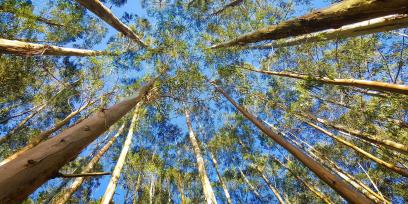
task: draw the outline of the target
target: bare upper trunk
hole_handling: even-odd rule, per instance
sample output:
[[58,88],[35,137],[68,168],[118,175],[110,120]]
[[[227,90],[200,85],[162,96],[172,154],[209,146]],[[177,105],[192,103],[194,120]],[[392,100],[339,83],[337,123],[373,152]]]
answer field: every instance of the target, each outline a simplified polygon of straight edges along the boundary
[[127,100],[125,100],[107,109],[103,109],[76,125],[64,131],[55,137],[41,143],[35,147],[27,151],[17,158],[0,167],[0,199],[0,203],[19,203],[40,186],[54,176],[61,167],[73,159],[89,144],[118,120],[127,113],[137,104],[140,102],[150,89],[153,84],[154,80],[152,80],[138,91],[137,95]]
[[208,178],[203,157],[196,137],[191,124],[190,118],[190,114],[188,110],[185,110],[185,112],[186,120],[189,131],[189,135],[190,141],[192,145],[196,159],[197,163],[197,166],[202,185],[203,187],[204,195],[208,204],[215,204],[217,203],[215,197],[211,184]]
[[238,6],[244,2],[244,0],[234,0],[224,6],[220,9],[209,15],[212,15],[210,16],[214,15],[218,15],[220,14],[229,8]]
[[239,171],[241,175],[245,182],[250,188],[259,201],[262,202],[262,199],[258,191],[257,190],[251,183],[242,171],[240,168]]
[[137,119],[140,114],[141,103],[138,103],[134,112],[126,139],[122,148],[122,150],[116,164],[110,180],[107,187],[105,192],[102,198],[101,204],[108,204],[110,203],[112,199],[123,167],[125,163],[127,154],[130,148],[130,147],[132,140]]
[[273,185],[266,176],[263,172],[258,166],[254,166],[254,168],[259,172],[257,173],[261,174],[261,176],[264,181],[268,186],[269,188],[273,193],[279,202],[281,204],[285,204],[285,203],[279,192]]
[[386,1],[380,0],[344,0],[339,3],[331,5],[330,7],[322,9],[288,21],[282,22],[277,25],[272,25],[247,34],[242,35],[229,41],[212,46],[212,48],[227,47],[229,46],[240,45],[267,40],[274,40],[288,37],[301,35],[324,30],[332,28],[336,29],[342,26],[387,15],[396,14],[403,14],[408,12],[408,0],[390,0]]
[[96,0],[75,0],[96,15],[102,19],[107,23],[123,34],[125,36],[133,40],[143,47],[147,47],[147,46],[136,33],[123,23],[111,12],[109,8],[105,7],[100,1]]
[[215,156],[209,149],[208,151],[209,153],[215,169],[221,185],[223,189],[226,199],[228,204],[232,204],[231,196],[230,195],[226,184],[225,183],[223,178],[220,172],[219,171],[218,164]]
[[0,53],[6,53],[20,55],[25,55],[29,56],[38,55],[44,55],[67,56],[90,56],[105,55],[108,53],[101,51],[87,50],[83,49],[69,48],[60,47],[56,46],[31,43],[21,41],[13,40],[9,40],[0,38]]
[[184,193],[184,185],[181,173],[179,173],[177,179],[177,186],[180,194],[181,204],[186,204],[186,201]]
[[371,201],[367,198],[363,194],[353,187],[348,184],[342,179],[335,175],[331,172],[325,168],[319,163],[314,160],[298,148],[286,140],[281,136],[277,134],[267,127],[260,121],[256,117],[251,114],[245,109],[237,104],[224,90],[220,88],[214,83],[213,84],[218,92],[225,96],[231,103],[234,106],[249,120],[265,134],[276,142],[283,147],[296,158],[299,160],[312,171],[322,180],[336,191],[347,200],[356,203],[371,203]]

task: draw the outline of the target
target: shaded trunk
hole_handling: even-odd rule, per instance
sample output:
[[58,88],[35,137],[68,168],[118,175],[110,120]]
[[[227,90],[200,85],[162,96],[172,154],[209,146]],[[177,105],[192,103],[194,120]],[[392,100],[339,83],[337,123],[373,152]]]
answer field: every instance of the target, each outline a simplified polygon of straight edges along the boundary
[[128,26],[123,23],[111,12],[109,8],[105,7],[100,1],[96,0],[75,0],[79,3],[86,8],[99,17],[114,28],[120,32],[125,36],[133,40],[141,46],[144,47],[148,47],[135,32],[131,30]]
[[37,16],[31,13],[21,13],[15,10],[16,9],[11,9],[0,6],[0,12],[11,13],[18,17],[21,17],[36,20],[36,21],[44,23],[48,25],[60,27],[64,27],[65,26],[59,23],[54,22],[51,20],[44,18],[40,16]]
[[58,173],[56,177],[65,178],[74,178],[81,177],[79,178],[87,177],[102,176],[106,175],[110,175],[112,173],[110,172],[91,172],[93,173],[88,173],[72,174],[68,174]]
[[135,184],[135,189],[133,197],[133,204],[137,204],[138,197],[138,193],[139,189],[140,189],[142,176],[143,172],[139,172],[137,179],[136,186]]
[[184,186],[181,173],[179,173],[177,180],[177,185],[180,195],[181,200],[181,204],[186,204],[186,201],[184,193]]
[[219,180],[222,187],[228,204],[232,204],[231,198],[226,184],[225,183],[223,178],[219,171],[218,164],[215,156],[209,149],[208,151],[212,161],[217,174]]
[[322,128],[315,124],[305,120],[303,121],[309,125],[309,126],[313,127],[328,136],[332,138],[338,142],[352,149],[358,153],[366,157],[380,165],[388,169],[405,177],[408,177],[408,169],[405,169],[384,161],[378,158],[362,149],[347,141]]
[[242,35],[229,41],[212,46],[212,48],[227,47],[229,46],[240,45],[267,40],[275,40],[293,36],[297,36],[333,28],[336,29],[342,26],[392,14],[403,14],[408,12],[408,0],[390,0],[386,1],[380,0],[344,0],[329,7],[315,11],[300,17],[274,25],[262,28],[253,32]]
[[140,114],[141,103],[137,103],[131,122],[127,136],[116,164],[110,180],[106,188],[106,190],[102,198],[101,203],[102,204],[109,204],[111,201],[113,197],[122,169],[125,163],[127,154],[130,148],[130,147],[132,140],[137,119]]
[[266,176],[263,172],[259,167],[254,165],[254,169],[256,169],[261,176],[264,181],[275,196],[279,202],[281,204],[285,204],[285,203],[279,192],[273,185]]
[[278,72],[259,70],[255,69],[245,68],[246,69],[252,71],[269,75],[279,76],[292,78],[304,80],[308,80],[317,81],[322,83],[329,84],[344,86],[348,86],[362,88],[366,88],[375,90],[392,92],[401,94],[408,95],[408,86],[382,82],[376,81],[363,80],[355,79],[331,79],[327,77],[314,77],[302,74],[295,73],[289,72]]
[[85,50],[86,49],[67,48],[49,45],[37,44],[14,40],[9,40],[0,38],[0,53],[12,54],[29,56],[38,55],[44,55],[67,56],[90,56],[107,55],[107,53],[103,51]]
[[[31,108],[30,109],[19,113],[15,115],[10,116],[1,120],[0,123],[1,124],[8,122],[9,120],[14,118],[17,117],[18,117],[33,111],[39,108],[42,105],[37,105],[39,106],[35,106]],[[6,112],[8,112],[7,110]]]
[[251,190],[259,201],[262,202],[262,199],[259,193],[256,189],[251,183],[242,171],[240,168],[239,171],[246,184],[250,187]]
[[272,131],[271,129],[265,126],[262,122],[257,119],[245,109],[237,104],[225,91],[213,83],[214,86],[218,92],[225,96],[232,105],[236,108],[249,120],[264,133],[284,148],[296,158],[300,161],[312,171],[321,179],[343,197],[347,200],[356,203],[371,203],[371,201],[353,187],[346,183],[344,180],[333,174],[319,163],[314,160],[298,148],[286,140],[281,136]]
[[377,18],[349,25],[344,26],[340,27],[342,28],[325,30],[320,32],[313,33],[300,36],[290,39],[285,39],[281,41],[274,42],[263,45],[254,46],[246,47],[252,49],[269,49],[274,48],[291,46],[298,45],[306,43],[311,43],[329,40],[338,39],[363,35],[374,33],[400,29],[408,26],[408,14],[398,14],[396,15],[391,15]]
[[[81,173],[86,173],[90,172],[99,161],[102,156],[106,153],[113,144],[116,139],[122,134],[124,127],[124,123],[118,130],[116,134],[103,146],[100,150],[89,162],[84,168]],[[60,204],[64,204],[68,202],[71,197],[83,183],[85,178],[81,177],[82,178],[76,178],[70,186],[62,191],[63,193],[62,195],[55,199],[53,203]]]
[[89,102],[82,106],[78,109],[70,113],[67,117],[60,121],[55,124],[55,126],[48,130],[39,134],[32,139],[30,141],[27,145],[1,162],[0,161],[0,166],[16,158],[23,153],[28,150],[39,144],[41,142],[45,140],[53,133],[61,128],[69,122],[69,121],[83,110],[85,109],[96,102],[97,101],[89,101]]
[[142,87],[134,97],[123,101],[107,109],[100,110],[78,124],[72,127],[67,129],[58,135],[41,143],[35,147],[27,151],[15,159],[0,167],[0,199],[0,203],[20,203],[29,195],[45,182],[52,178],[57,173],[60,168],[70,161],[77,157],[78,154],[100,135],[132,109],[137,104],[141,101],[151,88],[155,80],[154,78],[149,83]]
[[189,138],[193,148],[196,159],[196,162],[200,178],[203,188],[203,192],[205,197],[208,204],[212,204],[217,203],[215,197],[211,184],[208,178],[203,157],[196,137],[191,124],[190,116],[190,112],[186,109],[185,111],[186,121],[189,131]]
[[244,0],[233,0],[233,1],[229,3],[220,9],[209,15],[212,16],[218,15],[220,14],[229,8],[238,6],[244,2]]

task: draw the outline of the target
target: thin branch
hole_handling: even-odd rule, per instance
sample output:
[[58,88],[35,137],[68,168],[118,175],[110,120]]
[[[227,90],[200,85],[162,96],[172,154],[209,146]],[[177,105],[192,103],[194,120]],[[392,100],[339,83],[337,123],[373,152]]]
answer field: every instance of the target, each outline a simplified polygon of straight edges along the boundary
[[112,173],[110,172],[94,172],[90,173],[85,173],[73,174],[69,174],[57,173],[56,177],[65,178],[70,178],[81,177],[85,177],[100,176],[109,175]]

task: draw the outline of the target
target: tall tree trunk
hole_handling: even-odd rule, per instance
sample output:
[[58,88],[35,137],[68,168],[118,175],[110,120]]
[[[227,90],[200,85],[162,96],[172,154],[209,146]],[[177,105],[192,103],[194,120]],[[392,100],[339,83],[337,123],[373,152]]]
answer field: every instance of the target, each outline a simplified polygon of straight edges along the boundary
[[280,41],[269,43],[264,45],[252,46],[246,48],[253,49],[268,49],[280,47],[284,47],[298,45],[305,43],[311,43],[329,40],[335,39],[339,39],[343,38],[352,37],[374,33],[400,29],[408,26],[408,14],[398,14],[394,15],[385,16],[349,25],[342,26],[341,28],[335,29],[324,30],[324,31],[308,34],[289,39],[284,39]]
[[221,185],[223,189],[226,199],[228,204],[232,204],[231,198],[226,184],[225,183],[223,178],[220,172],[219,171],[218,164],[215,155],[208,149],[209,154],[213,163],[215,169]]
[[96,15],[102,19],[107,23],[123,34],[125,36],[133,40],[141,46],[143,47],[147,47],[147,46],[136,33],[123,23],[106,7],[100,1],[96,0],[75,0]]
[[339,3],[331,5],[330,7],[318,10],[292,20],[282,22],[277,25],[272,25],[238,37],[229,41],[212,46],[212,48],[227,47],[229,46],[240,45],[267,40],[275,40],[293,36],[296,36],[310,33],[332,28],[336,29],[342,26],[392,14],[403,14],[408,12],[408,0],[390,0],[386,1],[380,0],[344,0]]
[[215,204],[217,203],[210,181],[209,181],[205,167],[204,159],[203,159],[201,151],[199,147],[198,141],[193,130],[191,123],[190,116],[190,112],[186,109],[185,111],[186,121],[189,131],[189,138],[193,148],[197,163],[197,166],[199,174],[203,188],[205,198],[208,204]]
[[306,142],[297,137],[296,138],[301,142],[306,145],[307,145],[308,148],[307,148],[300,144],[296,141],[289,138],[291,142],[295,144],[300,147],[303,146],[306,152],[319,162],[323,164],[349,183],[357,189],[364,193],[367,197],[373,200],[378,203],[382,203],[383,202],[389,204],[391,203],[389,201],[384,199],[383,197],[376,193],[370,188],[362,182],[346,172],[342,169],[334,162],[332,161],[324,155],[322,154]]
[[272,159],[278,163],[281,166],[286,169],[294,176],[300,181],[311,191],[318,197],[327,204],[334,204],[333,200],[332,202],[329,196],[325,195],[318,189],[313,185],[315,184],[311,184],[297,174],[291,169],[286,165],[284,164],[279,160],[276,157],[272,156]]
[[180,194],[181,204],[186,204],[186,201],[184,191],[184,186],[183,182],[182,175],[180,172],[177,177],[177,186]]
[[138,175],[137,180],[135,187],[135,191],[133,197],[133,204],[137,204],[137,201],[139,197],[138,198],[138,193],[141,186],[142,181],[143,171],[140,171]]
[[[89,162],[82,171],[82,173],[86,173],[90,172],[99,161],[102,156],[106,153],[113,144],[116,139],[122,134],[124,127],[124,123],[118,130],[116,134],[103,146],[100,150]],[[53,203],[58,204],[64,204],[68,202],[71,197],[77,190],[82,184],[85,179],[84,177],[80,177],[75,179],[73,183],[67,189],[63,190],[63,194],[55,199]]]
[[408,177],[408,169],[405,169],[384,161],[367,152],[351,143],[345,140],[322,128],[317,125],[306,120],[303,120],[305,123],[337,141],[338,142],[352,149],[358,153],[365,156],[366,157],[380,165],[388,169],[405,177]]
[[245,183],[249,186],[251,190],[259,201],[261,202],[263,201],[258,191],[257,190],[251,183],[242,171],[240,168],[239,171],[241,175],[244,180]]
[[43,55],[66,56],[90,56],[107,55],[107,53],[103,51],[85,50],[86,49],[67,48],[49,45],[37,44],[14,40],[9,40],[0,38],[0,53],[6,53],[11,54],[31,56],[36,55]]
[[59,169],[64,165],[75,158],[78,154],[101,134],[128,112],[137,104],[142,100],[151,88],[155,80],[155,78],[144,86],[140,88],[136,96],[121,102],[107,109],[103,109],[76,125],[67,129],[55,137],[41,143],[35,147],[27,151],[15,159],[0,167],[0,199],[0,203],[20,203],[30,194],[47,181],[55,176]]
[[64,27],[65,26],[59,23],[54,22],[48,19],[44,18],[40,16],[37,16],[31,13],[27,13],[27,12],[22,13],[16,9],[14,8],[7,8],[3,6],[0,5],[0,13],[2,13],[2,12],[14,14],[15,16],[20,17],[36,20],[36,21],[44,23],[48,25],[60,27]]
[[355,79],[331,79],[327,77],[312,77],[307,75],[289,72],[277,72],[245,68],[246,69],[252,71],[269,75],[279,76],[292,78],[304,80],[310,80],[317,81],[322,83],[329,84],[344,86],[348,86],[361,88],[365,88],[382,91],[387,91],[401,94],[408,95],[408,86],[382,82],[376,81],[363,80]]
[[39,144],[41,142],[45,140],[53,133],[61,128],[69,122],[69,121],[83,110],[90,106],[96,102],[96,100],[92,101],[89,101],[78,109],[72,112],[66,117],[62,120],[56,123],[55,126],[50,129],[46,131],[41,133],[33,138],[27,145],[1,162],[0,161],[0,166],[16,158],[23,153],[28,150]]
[[298,148],[286,140],[281,136],[272,131],[271,129],[265,126],[262,122],[257,119],[245,109],[237,104],[225,91],[213,83],[214,86],[218,92],[225,96],[231,104],[235,107],[249,120],[264,133],[284,148],[299,160],[312,171],[322,180],[336,191],[347,200],[351,202],[358,203],[371,203],[371,201],[367,198],[360,192],[356,189],[345,182],[344,180],[333,174],[319,163],[314,160]]
[[130,148],[136,124],[136,122],[140,114],[141,103],[138,103],[134,112],[126,139],[122,148],[122,150],[116,164],[111,178],[104,194],[101,201],[101,204],[109,204],[111,201],[113,197],[117,184],[118,181],[120,177],[121,171],[125,163],[127,154]]
[[254,165],[253,166],[253,167],[261,176],[264,181],[275,196],[279,202],[281,204],[285,204],[285,203],[279,192],[273,185],[266,176],[263,172],[258,166]]
[[172,199],[171,190],[171,177],[169,176],[167,176],[167,185],[168,199],[167,204],[170,204]]
[[244,2],[244,0],[234,0],[224,6],[218,10],[214,12],[211,14],[209,15],[212,16],[218,15],[220,14],[229,8],[238,6]]
[[382,139],[377,136],[372,136],[368,134],[362,132],[358,130],[349,129],[342,125],[336,124],[333,123],[323,119],[315,117],[309,114],[298,114],[309,119],[313,121],[318,122],[326,126],[348,134],[352,136],[354,136],[366,141],[386,147],[393,150],[397,151],[406,155],[408,155],[408,145],[401,144],[390,140],[384,139]]
[[151,171],[150,181],[151,179],[150,183],[149,196],[149,204],[153,204],[154,192],[155,189],[154,188],[155,184],[154,179],[154,175]]

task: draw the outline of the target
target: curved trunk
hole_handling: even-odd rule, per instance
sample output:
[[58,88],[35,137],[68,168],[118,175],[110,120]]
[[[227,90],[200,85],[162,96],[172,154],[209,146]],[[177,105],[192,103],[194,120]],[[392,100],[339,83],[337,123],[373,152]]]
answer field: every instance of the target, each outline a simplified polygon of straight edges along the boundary
[[155,80],[153,79],[139,90],[137,95],[127,100],[125,100],[107,109],[101,110],[95,113],[90,117],[72,127],[67,129],[58,135],[41,143],[35,147],[27,151],[17,158],[0,167],[0,199],[0,203],[20,203],[30,194],[47,181],[55,176],[59,169],[74,158],[85,148],[101,134],[128,112],[137,104],[141,101],[150,89]]
[[342,26],[341,28],[325,30],[320,32],[312,33],[300,36],[290,39],[284,39],[281,41],[274,42],[263,45],[254,46],[246,47],[248,49],[269,49],[274,48],[291,46],[298,45],[305,43],[310,43],[343,38],[352,37],[374,33],[383,32],[400,29],[408,26],[408,14],[398,14],[396,15],[391,15],[377,18],[349,25]]
[[186,109],[185,111],[186,121],[189,131],[189,138],[193,148],[196,159],[197,166],[200,178],[203,188],[205,198],[207,203],[210,204],[216,204],[217,202],[210,182],[208,178],[203,157],[196,137],[191,124],[189,111]]
[[408,12],[408,0],[390,0],[386,1],[380,0],[344,0],[329,7],[315,11],[300,17],[274,25],[262,28],[253,32],[242,35],[229,41],[212,46],[212,48],[229,47],[229,46],[240,45],[257,42],[265,40],[274,40],[311,33],[333,28],[335,29],[342,26],[392,14],[403,14]]
[[[101,158],[113,144],[116,139],[120,136],[123,131],[124,127],[124,123],[118,130],[116,134],[106,143],[104,147],[102,147],[100,151],[92,158],[82,171],[82,173],[87,173],[91,171]],[[62,195],[55,199],[53,203],[58,204],[64,204],[68,202],[71,197],[77,190],[82,184],[85,178],[81,177],[80,178],[76,178],[72,184],[66,189],[62,191],[63,193]]]
[[263,172],[258,166],[254,166],[254,170],[255,168],[261,176],[264,181],[268,186],[269,188],[275,196],[279,202],[281,204],[285,204],[285,203],[279,192],[272,184]]
[[381,165],[388,169],[405,177],[408,177],[408,169],[405,169],[384,161],[367,152],[351,143],[343,139],[324,129],[313,123],[306,121],[303,122],[307,123],[309,126],[313,127],[328,136],[332,138],[338,142],[343,144],[352,149],[358,153],[365,156],[366,157],[380,165]]
[[13,40],[9,40],[0,38],[0,53],[6,53],[11,54],[31,56],[36,55],[44,55],[67,56],[90,56],[107,55],[107,53],[103,51],[98,51],[81,49],[60,47],[56,46],[31,43],[21,41]]
[[336,191],[347,200],[356,203],[371,203],[371,201],[353,187],[348,184],[342,179],[335,175],[325,168],[319,163],[314,160],[298,148],[286,140],[281,136],[272,131],[271,129],[265,126],[262,122],[258,120],[251,114],[245,109],[237,104],[225,91],[213,83],[213,84],[218,92],[225,96],[231,104],[235,107],[249,120],[264,133],[284,148],[296,158],[299,160],[312,171],[322,180]]
[[143,47],[147,47],[147,46],[136,33],[123,23],[106,7],[99,1],[97,0],[75,0],[96,15],[102,19],[107,23],[120,32],[125,36],[133,40],[141,46]]
[[355,79],[331,79],[327,77],[312,77],[307,75],[295,73],[287,72],[278,72],[259,70],[255,69],[245,68],[246,69],[252,71],[269,75],[279,76],[292,78],[304,80],[310,80],[317,81],[323,83],[336,85],[347,86],[362,88],[366,88],[375,90],[392,92],[401,94],[408,95],[408,86],[382,82],[376,81],[363,80]]
[[132,140],[137,119],[140,114],[141,103],[138,103],[134,112],[126,139],[122,148],[122,150],[116,164],[110,180],[101,201],[101,204],[109,204],[111,201],[113,197],[121,172],[122,169],[125,163],[127,154],[130,148],[130,147]]
[[209,150],[208,150],[210,157],[212,161],[218,177],[220,183],[222,187],[228,204],[232,204],[231,198],[227,187],[221,174],[219,171],[218,164],[215,155]]

